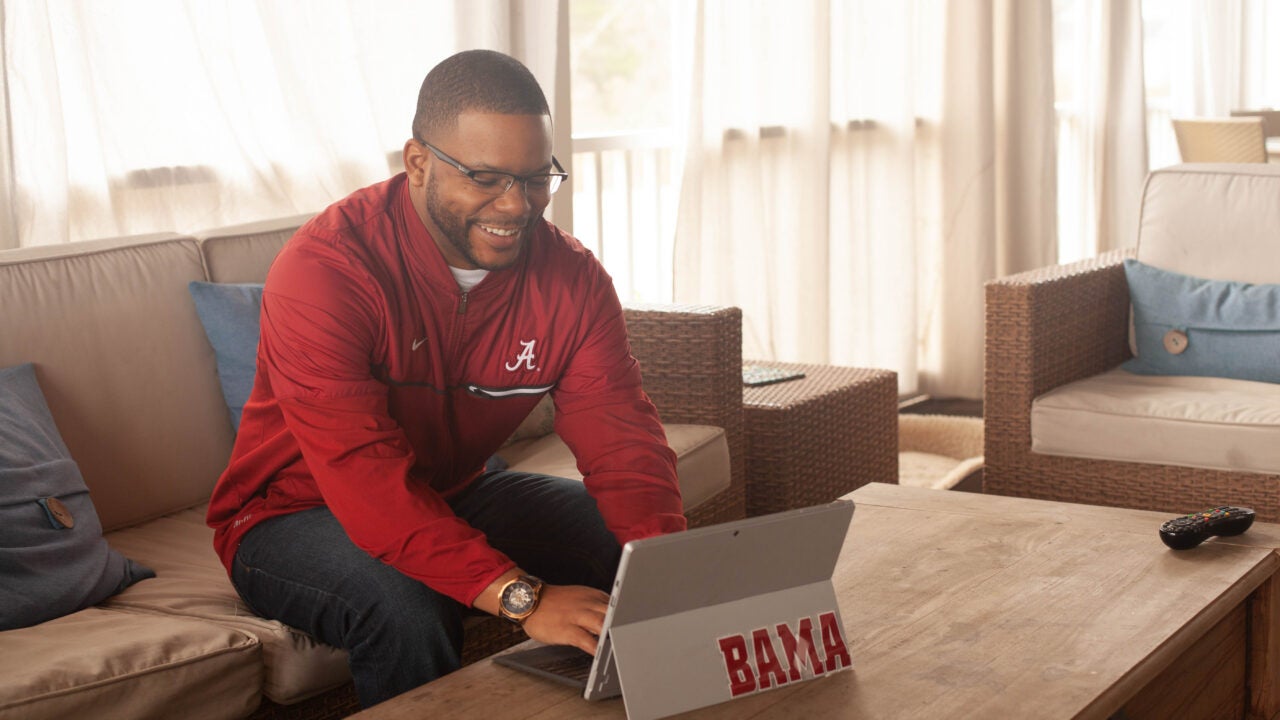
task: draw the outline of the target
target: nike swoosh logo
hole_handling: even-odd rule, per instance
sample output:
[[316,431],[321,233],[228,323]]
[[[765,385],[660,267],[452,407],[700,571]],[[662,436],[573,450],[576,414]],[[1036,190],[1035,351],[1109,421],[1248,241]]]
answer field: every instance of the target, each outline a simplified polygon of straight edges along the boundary
[[412,351],[416,351],[426,342],[426,338],[424,336],[423,338],[415,339],[412,344]]

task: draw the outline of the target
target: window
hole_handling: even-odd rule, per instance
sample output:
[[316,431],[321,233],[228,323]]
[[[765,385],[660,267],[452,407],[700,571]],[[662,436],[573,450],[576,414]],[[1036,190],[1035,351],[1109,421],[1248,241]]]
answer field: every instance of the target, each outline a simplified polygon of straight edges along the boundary
[[[1280,3],[1275,0],[1243,0],[1234,15],[1229,4],[1145,0],[1141,1],[1148,165],[1151,170],[1181,162],[1170,119],[1175,116],[1227,116],[1232,109],[1280,107],[1280,49],[1274,41],[1280,31]],[[1107,0],[1054,0],[1055,103],[1058,119],[1058,198],[1059,261],[1067,262],[1094,255],[1092,220],[1097,216],[1085,151],[1087,109],[1094,100],[1090,95],[1103,48],[1094,16]]]
[[619,295],[625,300],[662,301],[671,299],[671,257],[681,168],[675,155],[679,83],[675,73],[674,44],[683,5],[675,0],[570,0],[570,69],[572,74],[574,231],[576,236],[599,257],[614,279]]

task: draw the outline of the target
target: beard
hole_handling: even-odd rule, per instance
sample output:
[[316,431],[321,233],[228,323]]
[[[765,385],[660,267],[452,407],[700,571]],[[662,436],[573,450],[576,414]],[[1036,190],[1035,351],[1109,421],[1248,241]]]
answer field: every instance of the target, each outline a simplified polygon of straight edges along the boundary
[[[530,236],[539,216],[534,214],[520,230],[521,245],[518,252],[505,262],[484,262],[479,259],[469,233],[472,224],[488,224],[478,220],[471,220],[449,211],[445,206],[438,193],[438,182],[433,180],[427,183],[425,191],[426,211],[444,236],[446,241],[475,268],[493,271],[505,269],[515,264],[524,253],[524,244]],[[506,223],[492,223],[497,226]]]

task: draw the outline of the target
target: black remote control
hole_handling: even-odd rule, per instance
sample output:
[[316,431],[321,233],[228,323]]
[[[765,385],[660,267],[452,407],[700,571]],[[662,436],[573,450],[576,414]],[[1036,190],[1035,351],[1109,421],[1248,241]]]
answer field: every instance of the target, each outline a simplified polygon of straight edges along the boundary
[[1163,542],[1169,547],[1176,550],[1188,549],[1198,545],[1210,536],[1232,536],[1241,534],[1249,528],[1254,520],[1256,514],[1252,509],[1229,506],[1220,506],[1212,509],[1175,518],[1163,523],[1158,531]]

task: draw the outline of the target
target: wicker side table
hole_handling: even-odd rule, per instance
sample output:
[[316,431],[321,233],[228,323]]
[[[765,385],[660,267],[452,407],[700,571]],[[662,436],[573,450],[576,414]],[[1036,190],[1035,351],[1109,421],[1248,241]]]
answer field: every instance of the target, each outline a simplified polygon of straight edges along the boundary
[[898,418],[896,373],[886,370],[771,362],[743,361],[752,364],[799,370],[806,374],[805,378],[743,389],[744,419],[747,437],[747,513],[751,516],[829,502],[870,482],[898,483]]

